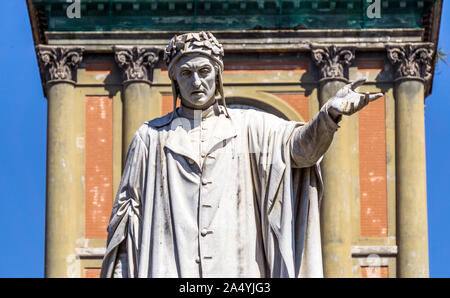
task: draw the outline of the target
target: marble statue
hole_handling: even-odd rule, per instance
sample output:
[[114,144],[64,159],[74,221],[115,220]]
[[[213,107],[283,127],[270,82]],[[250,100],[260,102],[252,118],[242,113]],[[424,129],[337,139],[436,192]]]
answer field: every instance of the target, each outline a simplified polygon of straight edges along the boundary
[[[345,86],[323,106],[315,117],[307,123],[287,121],[265,112],[249,109],[227,109],[222,82],[224,48],[210,32],[184,34],[173,37],[164,53],[173,90],[173,112],[143,124],[135,134],[128,151],[126,163],[108,227],[107,248],[102,267],[101,277],[323,277],[319,217],[319,208],[322,186],[319,164],[332,141],[342,115],[352,115],[383,94],[360,94],[354,90],[365,81],[359,80]],[[181,106],[176,108],[177,98],[181,98]]]

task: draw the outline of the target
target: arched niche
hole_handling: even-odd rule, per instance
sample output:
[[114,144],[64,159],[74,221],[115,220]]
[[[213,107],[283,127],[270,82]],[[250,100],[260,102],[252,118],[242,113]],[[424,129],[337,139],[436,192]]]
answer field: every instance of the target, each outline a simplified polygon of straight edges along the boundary
[[265,93],[263,94],[257,94],[257,96],[251,96],[253,97],[234,95],[226,97],[226,102],[228,107],[233,108],[237,108],[252,109],[261,110],[270,113],[279,117],[286,120],[301,122],[306,122],[301,115],[287,103],[280,98],[274,95]]
[[248,98],[232,97],[234,98],[227,98],[227,107],[230,108],[253,109],[270,113],[286,120],[290,120],[287,116],[278,110],[274,107],[270,105],[260,101],[254,99]]

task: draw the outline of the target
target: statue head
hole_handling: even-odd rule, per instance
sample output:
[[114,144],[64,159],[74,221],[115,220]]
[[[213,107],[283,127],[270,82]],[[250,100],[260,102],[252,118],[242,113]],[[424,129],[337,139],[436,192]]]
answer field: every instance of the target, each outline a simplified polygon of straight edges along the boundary
[[173,107],[175,111],[177,98],[180,97],[183,105],[197,109],[203,109],[215,102],[217,96],[221,97],[221,104],[226,108],[223,90],[222,78],[223,64],[222,58],[224,54],[222,45],[217,40],[210,32],[201,32],[199,33],[187,33],[179,36],[175,35],[170,41],[164,52],[164,60],[168,66],[168,73],[172,83],[173,101]]

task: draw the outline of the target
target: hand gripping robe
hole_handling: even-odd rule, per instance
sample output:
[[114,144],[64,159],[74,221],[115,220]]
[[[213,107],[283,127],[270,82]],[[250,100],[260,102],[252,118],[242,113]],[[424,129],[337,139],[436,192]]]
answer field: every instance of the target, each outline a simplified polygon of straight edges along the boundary
[[[215,104],[213,115],[192,126],[185,124],[193,120],[182,116],[179,108],[172,113],[144,124],[136,133],[129,149],[123,175],[115,201],[108,229],[107,249],[103,261],[101,277],[323,277],[319,215],[319,208],[322,186],[319,166],[320,158],[328,148],[338,126],[329,116],[325,105],[315,118],[305,124],[281,119],[270,114],[254,110],[229,109],[229,114],[225,113],[224,107]],[[191,132],[196,128],[202,145],[201,153],[193,144]]]

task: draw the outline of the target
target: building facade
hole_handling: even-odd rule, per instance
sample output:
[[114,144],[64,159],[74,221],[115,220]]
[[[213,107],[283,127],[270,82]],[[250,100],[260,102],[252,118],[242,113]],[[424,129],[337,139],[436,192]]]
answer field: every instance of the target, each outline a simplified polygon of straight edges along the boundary
[[325,188],[321,209],[321,227],[324,270],[325,277],[428,277],[428,247],[424,116],[425,98],[431,93],[439,32],[442,1],[390,0],[357,1],[299,0],[166,0],[27,0],[44,93],[48,101],[48,117],[45,276],[50,277],[97,277],[99,273],[106,242],[106,229],[128,147],[134,132],[146,121],[166,114],[172,110],[172,92],[166,66],[162,60],[163,50],[172,36],[182,32],[207,30],[212,32],[225,48],[223,80],[228,106],[261,109],[288,120],[309,121],[336,91],[351,80],[367,78],[361,92],[383,93],[384,97],[372,103],[359,113],[343,119],[332,145],[321,163]]

